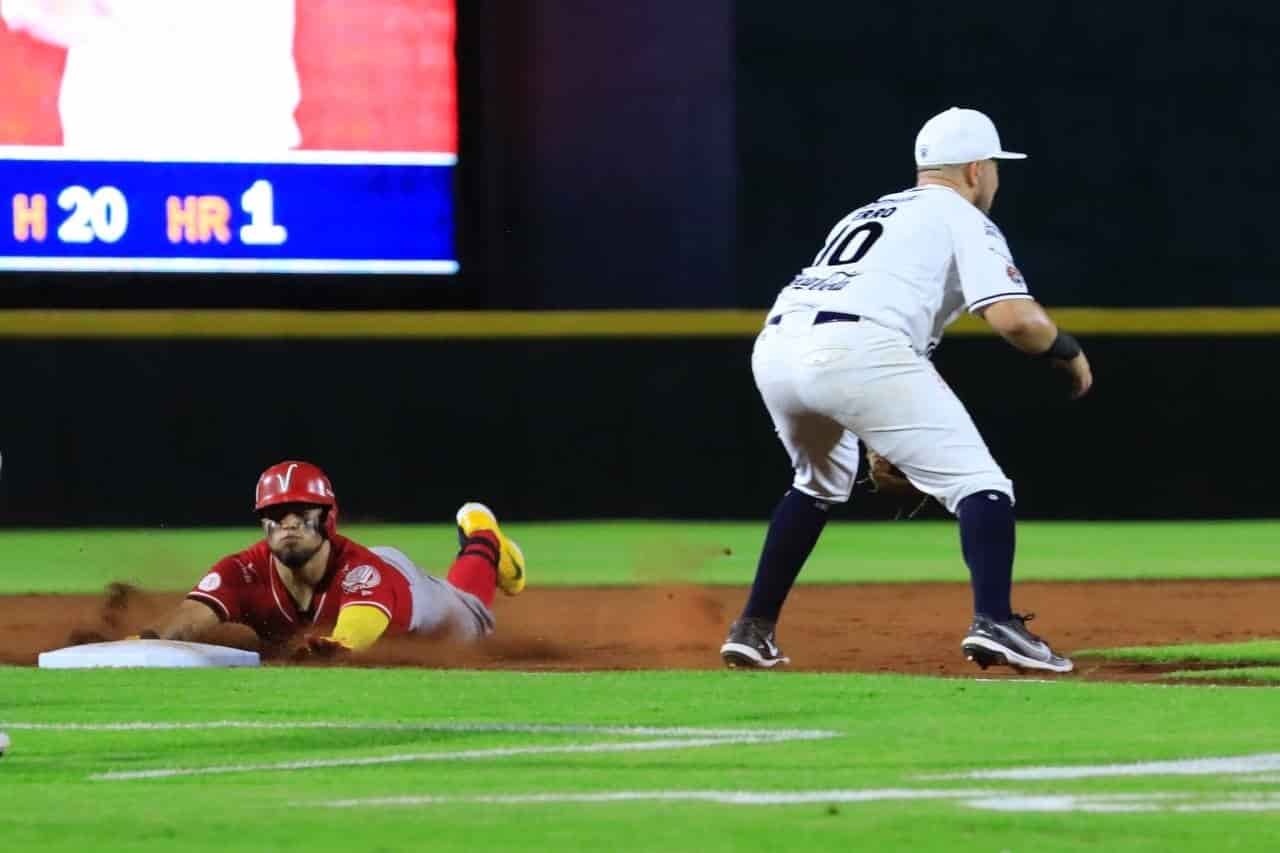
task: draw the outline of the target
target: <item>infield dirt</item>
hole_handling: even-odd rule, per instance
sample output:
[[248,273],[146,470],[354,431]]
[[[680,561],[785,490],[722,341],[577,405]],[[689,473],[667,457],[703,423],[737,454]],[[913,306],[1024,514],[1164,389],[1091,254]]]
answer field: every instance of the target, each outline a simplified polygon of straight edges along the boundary
[[[521,597],[497,600],[498,634],[483,643],[465,647],[413,636],[384,638],[370,653],[341,661],[342,665],[443,667],[553,671],[719,668],[718,646],[746,596],[743,588],[659,585],[621,588],[530,588]],[[966,583],[904,584],[806,585],[794,590],[778,630],[778,641],[797,671],[884,672],[936,675],[972,675],[980,671],[962,658],[959,647],[972,605]],[[1280,578],[1271,580],[1054,583],[1024,583],[1015,585],[1015,607],[1041,614],[1030,627],[1066,654],[1081,648],[1238,641],[1276,636],[1280,629],[1275,603],[1280,597]],[[39,652],[79,642],[119,639],[157,623],[183,596],[179,593],[148,593],[114,583],[103,596],[0,596],[0,664],[35,665]],[[1083,659],[1073,677],[1098,680],[1148,680],[1174,667]],[[257,649],[256,636],[241,626],[224,626],[206,641]],[[262,649],[267,665],[294,665],[283,649]],[[1010,671],[993,667],[987,675],[1003,675]]]

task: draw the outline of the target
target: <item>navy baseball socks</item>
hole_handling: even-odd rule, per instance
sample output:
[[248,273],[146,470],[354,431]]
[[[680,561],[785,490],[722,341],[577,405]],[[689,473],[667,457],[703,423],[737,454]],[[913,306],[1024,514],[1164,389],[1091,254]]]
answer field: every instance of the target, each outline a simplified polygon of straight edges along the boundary
[[987,490],[966,496],[957,507],[963,556],[971,574],[975,617],[962,644],[962,650],[966,657],[984,669],[992,665],[1007,665],[1019,670],[1030,669],[1069,673],[1074,668],[1071,661],[1054,653],[1045,641],[1028,630],[1026,624],[1034,614],[1013,614],[1010,601],[1015,543],[1015,524],[1011,498],[1003,493]]
[[810,555],[829,517],[830,504],[792,488],[785,494],[775,509],[762,550],[751,592],[742,616],[776,622],[786,598],[804,564]]
[[804,564],[810,555],[829,517],[830,504],[792,488],[785,494],[775,509],[762,550],[751,592],[741,617],[734,622],[721,649],[721,657],[730,668],[742,667],[769,668],[789,661],[775,645],[775,626],[784,602]]
[[970,571],[975,612],[997,620],[1007,620],[1011,613],[1010,601],[1015,545],[1015,524],[1012,502],[1008,495],[990,490],[985,490],[970,495],[961,500],[957,508],[963,557]]

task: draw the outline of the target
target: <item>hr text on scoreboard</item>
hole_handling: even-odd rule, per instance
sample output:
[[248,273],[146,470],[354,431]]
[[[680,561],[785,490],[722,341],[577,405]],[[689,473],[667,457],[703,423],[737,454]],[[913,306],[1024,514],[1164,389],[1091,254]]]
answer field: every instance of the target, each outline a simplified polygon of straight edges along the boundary
[[[237,217],[228,198],[217,194],[187,195],[168,195],[164,202],[163,225],[166,240],[171,244],[204,244],[215,242],[226,245],[236,240],[242,245],[277,246],[285,244],[288,238],[288,228],[275,221],[275,194],[271,181],[259,178],[239,196],[239,208],[242,215]],[[130,223],[130,209],[127,197],[118,187],[108,185],[92,188],[73,184],[61,189],[55,197],[56,207],[62,211],[52,235],[62,244],[116,243],[127,234]],[[12,194],[12,226],[14,239],[20,243],[43,243],[50,238],[50,198],[42,192]]]

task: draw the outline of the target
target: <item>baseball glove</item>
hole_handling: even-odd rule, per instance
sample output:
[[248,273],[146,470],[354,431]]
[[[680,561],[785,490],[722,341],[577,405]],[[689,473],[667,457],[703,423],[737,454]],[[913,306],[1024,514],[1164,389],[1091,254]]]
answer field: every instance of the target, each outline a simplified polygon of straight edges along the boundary
[[866,448],[867,472],[866,479],[873,493],[885,495],[899,505],[895,513],[895,518],[912,518],[920,512],[929,501],[929,497],[914,486],[897,466],[871,449]]
[[887,459],[869,448],[866,451],[868,467],[867,477],[870,482],[872,491],[890,496],[907,497],[921,494],[911,483],[901,471]]

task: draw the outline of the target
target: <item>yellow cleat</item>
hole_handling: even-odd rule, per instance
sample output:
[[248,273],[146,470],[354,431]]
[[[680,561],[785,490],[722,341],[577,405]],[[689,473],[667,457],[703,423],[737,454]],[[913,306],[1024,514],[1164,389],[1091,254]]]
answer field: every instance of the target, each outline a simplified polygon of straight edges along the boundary
[[525,566],[525,558],[519,546],[500,531],[495,514],[485,505],[477,502],[467,502],[458,511],[456,517],[460,545],[477,531],[486,530],[496,535],[500,544],[500,553],[497,569],[497,585],[508,595],[517,595],[524,589],[526,581]]

